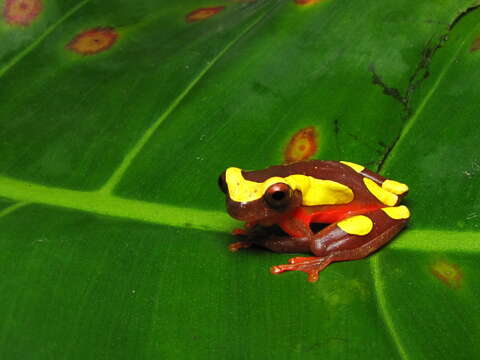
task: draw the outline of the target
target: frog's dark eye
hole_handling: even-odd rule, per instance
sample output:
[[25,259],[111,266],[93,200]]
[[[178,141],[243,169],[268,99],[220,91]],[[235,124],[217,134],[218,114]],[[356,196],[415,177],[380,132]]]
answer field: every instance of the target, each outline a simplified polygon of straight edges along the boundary
[[277,183],[270,186],[266,191],[264,197],[265,200],[270,207],[274,209],[280,209],[284,208],[290,204],[292,197],[292,191],[290,187],[286,184],[282,183]]
[[226,172],[222,173],[218,179],[218,184],[223,193],[227,194],[228,190],[228,188],[225,177],[225,173]]

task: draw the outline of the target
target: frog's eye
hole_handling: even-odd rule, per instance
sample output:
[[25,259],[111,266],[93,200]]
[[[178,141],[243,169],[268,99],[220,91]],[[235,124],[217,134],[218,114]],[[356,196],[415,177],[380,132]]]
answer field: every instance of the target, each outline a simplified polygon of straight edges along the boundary
[[227,194],[228,190],[228,188],[225,177],[225,173],[226,172],[222,173],[218,179],[218,184],[223,193]]
[[265,200],[271,208],[276,209],[280,209],[285,207],[289,205],[291,201],[292,197],[292,191],[290,187],[286,184],[282,183],[277,183],[270,186],[266,191],[264,197]]

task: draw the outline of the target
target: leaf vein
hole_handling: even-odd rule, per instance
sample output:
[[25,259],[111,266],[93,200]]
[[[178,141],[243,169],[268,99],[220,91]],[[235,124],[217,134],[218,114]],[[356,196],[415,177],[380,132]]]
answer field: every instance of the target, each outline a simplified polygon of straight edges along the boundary
[[6,208],[1,211],[0,212],[0,218],[4,217],[17,210],[18,209],[30,204],[29,202],[19,202],[14,204],[13,204]]
[[395,328],[394,323],[391,317],[386,304],[387,303],[386,298],[384,291],[384,284],[380,274],[379,257],[377,253],[376,255],[372,256],[370,260],[370,267],[375,289],[375,293],[377,297],[377,301],[378,307],[380,314],[395,345],[402,360],[409,360],[408,355]]
[[215,57],[208,62],[204,67],[188,84],[184,89],[172,102],[167,108],[145,132],[129,151],[120,164],[114,171],[110,178],[106,182],[99,191],[102,193],[110,194],[121,180],[123,176],[134,160],[167,117],[177,108],[182,101],[218,61],[242,38],[264,19],[269,14],[266,12],[260,16],[223,47]]

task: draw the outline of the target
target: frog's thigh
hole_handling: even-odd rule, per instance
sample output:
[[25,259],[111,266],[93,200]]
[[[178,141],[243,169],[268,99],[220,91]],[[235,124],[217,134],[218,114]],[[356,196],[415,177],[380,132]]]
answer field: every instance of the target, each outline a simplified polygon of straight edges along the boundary
[[362,258],[381,247],[392,239],[406,224],[410,216],[408,208],[401,206],[384,208],[363,214],[350,217],[330,225],[315,235],[311,245],[311,252],[317,256],[331,256],[336,257],[334,261],[356,259]]
[[281,253],[310,252],[310,238],[308,237],[297,238],[284,236],[272,236],[267,239],[263,239],[255,243],[260,246],[268,249],[275,252]]

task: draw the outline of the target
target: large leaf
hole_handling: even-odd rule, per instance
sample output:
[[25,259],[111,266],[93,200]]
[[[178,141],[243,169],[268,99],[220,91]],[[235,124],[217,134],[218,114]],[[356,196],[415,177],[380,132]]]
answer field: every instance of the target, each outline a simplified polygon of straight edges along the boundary
[[[477,95],[480,85],[480,14],[470,1],[364,1],[235,1],[123,2],[4,0],[0,30],[0,198],[0,285],[0,356],[5,359],[90,358],[331,358],[339,359],[478,358],[478,328],[480,321],[478,271],[480,200],[479,124]],[[303,135],[316,144],[315,158],[353,161],[409,184],[412,189],[407,201],[413,212],[412,224],[386,248],[367,259],[330,265],[313,285],[298,273],[272,276],[268,266],[285,262],[290,256],[254,249],[232,254],[226,250],[235,222],[224,213],[222,195],[215,184],[219,172],[231,165],[254,169],[285,161],[285,150],[293,136],[294,154],[303,154],[295,140]]]

